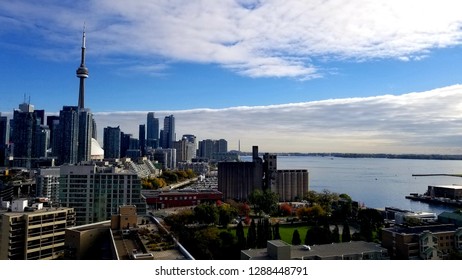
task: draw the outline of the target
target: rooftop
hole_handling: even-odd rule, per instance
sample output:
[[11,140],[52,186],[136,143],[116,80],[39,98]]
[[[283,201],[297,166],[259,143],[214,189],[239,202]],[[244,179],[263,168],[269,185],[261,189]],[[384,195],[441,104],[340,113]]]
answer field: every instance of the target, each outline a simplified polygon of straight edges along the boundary
[[430,224],[415,226],[411,226],[397,225],[393,227],[382,229],[384,230],[401,234],[419,234],[423,232],[424,231],[429,231],[434,233],[443,232],[455,231],[458,227],[452,224],[446,224],[428,223]]
[[430,185],[429,187],[445,188],[449,189],[462,190],[462,185]]
[[[341,243],[336,243],[310,246],[302,245],[291,245],[279,240],[267,241],[276,246],[290,246],[290,259],[335,259],[342,258],[353,255],[362,255],[368,253],[378,253],[387,255],[387,250],[376,243],[361,241],[356,241]],[[262,249],[257,249],[243,250],[242,253],[254,260],[266,260],[271,259],[266,248]]]

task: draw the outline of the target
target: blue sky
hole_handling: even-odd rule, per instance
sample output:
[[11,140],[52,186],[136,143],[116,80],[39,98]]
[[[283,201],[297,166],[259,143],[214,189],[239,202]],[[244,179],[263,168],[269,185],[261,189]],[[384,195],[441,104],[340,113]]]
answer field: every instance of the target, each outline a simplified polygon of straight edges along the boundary
[[86,81],[86,104],[95,114],[99,128],[120,125],[125,132],[137,135],[137,125],[145,122],[147,111],[154,111],[160,119],[169,113],[177,116],[177,137],[190,133],[201,138],[226,138],[230,143],[230,148],[237,148],[238,140],[246,151],[253,145],[259,145],[261,151],[437,153],[461,153],[462,127],[459,116],[462,111],[460,82],[462,78],[462,18],[460,1],[331,1],[256,1],[252,0],[194,1],[123,1],[119,0],[79,1],[10,1],[0,6],[0,76],[0,113],[9,115],[27,95],[36,108],[56,113],[65,105],[77,105],[78,81],[74,72],[79,65],[82,30],[85,22],[87,43],[87,65],[91,75]]

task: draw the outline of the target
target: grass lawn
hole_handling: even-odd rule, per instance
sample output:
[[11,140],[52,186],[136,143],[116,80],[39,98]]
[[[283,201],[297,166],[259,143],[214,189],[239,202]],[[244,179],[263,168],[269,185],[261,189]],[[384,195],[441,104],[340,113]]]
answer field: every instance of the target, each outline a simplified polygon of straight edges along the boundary
[[297,228],[300,235],[300,239],[302,240],[302,244],[304,244],[305,238],[306,233],[308,229],[308,225],[291,225],[289,224],[285,225],[285,224],[279,226],[279,232],[282,240],[290,244],[291,244],[292,240],[293,233]]

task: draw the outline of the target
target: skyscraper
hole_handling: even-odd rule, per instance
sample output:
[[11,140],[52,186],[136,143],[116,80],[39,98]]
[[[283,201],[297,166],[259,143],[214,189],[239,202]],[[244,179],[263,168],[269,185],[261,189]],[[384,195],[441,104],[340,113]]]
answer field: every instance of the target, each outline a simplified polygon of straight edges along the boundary
[[33,153],[33,146],[35,138],[36,129],[38,125],[37,121],[37,117],[34,111],[34,106],[29,103],[23,103],[19,105],[19,110],[15,110],[13,116],[13,128],[12,141],[14,144],[13,152],[14,160],[13,164],[17,166],[29,168],[31,167],[31,161],[34,156]]
[[175,130],[175,119],[173,115],[169,115],[171,116],[165,116],[164,121],[164,126],[163,128],[161,146],[165,149],[169,148],[173,148],[173,143],[176,139]]
[[141,152],[141,153],[143,157],[146,153],[146,127],[144,124],[140,124],[139,127],[139,148]]
[[79,120],[78,107],[74,106],[63,106],[63,108],[60,112],[59,124],[58,129],[59,133],[55,133],[55,147],[53,147],[53,153],[58,159],[58,164],[73,164],[78,162],[78,148],[79,126]]
[[159,119],[155,117],[154,112],[149,112],[147,115],[147,135],[146,146],[153,148],[158,148],[159,146]]
[[9,125],[8,118],[5,116],[1,116],[1,112],[0,115],[0,166],[2,166],[6,165],[7,151],[9,140]]
[[79,124],[78,147],[78,156],[77,161],[79,162],[83,161],[87,161],[91,159],[91,146],[93,126],[93,116],[89,109],[83,108],[79,108]]
[[105,128],[104,129],[104,157],[107,159],[116,159],[120,158],[121,154],[121,132],[120,127],[107,127]]
[[50,130],[50,146],[53,147],[54,145],[54,136],[58,128],[59,122],[59,116],[47,116],[47,120],[46,123],[48,127]]

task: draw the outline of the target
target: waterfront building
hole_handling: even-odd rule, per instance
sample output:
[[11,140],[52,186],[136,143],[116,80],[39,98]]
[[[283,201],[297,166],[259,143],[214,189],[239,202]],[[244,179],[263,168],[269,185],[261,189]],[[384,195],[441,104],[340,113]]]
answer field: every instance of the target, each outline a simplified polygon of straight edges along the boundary
[[224,199],[230,199],[245,200],[250,193],[257,189],[264,190],[268,190],[278,194],[280,201],[294,201],[302,199],[309,189],[309,176],[307,170],[277,170],[277,155],[265,153],[262,160],[258,154],[258,147],[254,145],[253,150],[252,162],[218,162],[218,182],[219,190],[223,192]]
[[392,227],[382,229],[382,247],[387,248],[392,259],[409,259],[411,260],[422,259],[426,260],[431,259],[447,259],[452,252],[462,253],[462,228],[452,224],[443,224],[429,223],[415,226],[405,225],[396,225]]
[[267,248],[262,249],[242,250],[241,253],[241,260],[385,260],[389,259],[387,249],[382,247],[377,243],[361,241],[354,241],[343,243],[336,243],[310,246],[304,245],[291,245],[281,240],[269,240],[267,243]]
[[301,200],[308,191],[309,185],[309,176],[307,170],[276,170],[275,173],[275,183],[272,187],[271,190],[279,195],[279,201],[297,201]]
[[246,200],[249,194],[258,189],[263,190],[263,182],[262,178],[264,178],[263,165],[262,159],[258,157],[258,146],[253,146],[253,158],[252,162],[218,162],[218,190],[223,193],[223,199],[234,199],[240,201]]
[[79,225],[103,221],[110,218],[111,215],[117,213],[119,205],[137,205],[137,210],[142,215],[146,210],[146,206],[143,198],[141,195],[141,183],[140,179],[136,173],[127,169],[122,166],[111,165],[106,162],[89,162],[76,165],[69,165],[61,166],[60,181],[59,201],[61,205],[74,208],[76,213],[76,224]]
[[107,159],[117,159],[121,157],[121,132],[120,127],[107,127],[105,128],[104,129],[104,144],[103,142],[104,150],[104,158]]
[[11,208],[11,212],[0,212],[0,259],[5,260],[42,260],[59,259],[63,258],[65,246],[64,245],[66,228],[74,226],[75,222],[74,210],[71,208],[60,207],[56,208],[43,207],[43,203],[37,203],[29,207],[27,199],[20,199],[13,201]]
[[428,188],[427,193],[430,197],[435,198],[442,198],[450,200],[450,199],[454,200],[458,200],[462,199],[462,186],[458,185],[429,185]]
[[146,146],[155,149],[159,147],[159,119],[154,117],[155,116],[154,112],[149,112],[147,115],[147,120],[146,127],[147,133]]
[[448,223],[453,224],[459,227],[462,227],[462,212],[457,210],[452,212],[446,211],[445,211],[438,215],[438,221],[442,223]]

